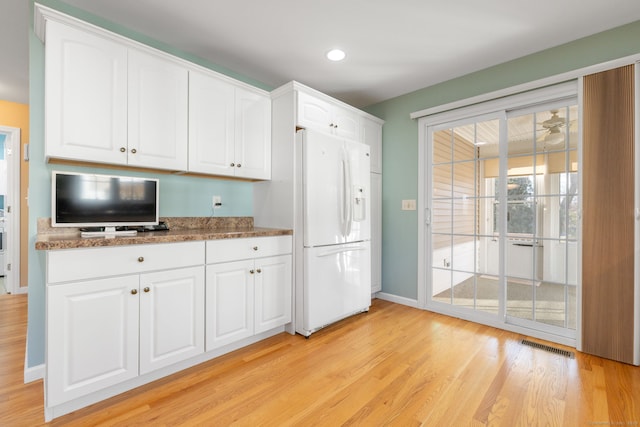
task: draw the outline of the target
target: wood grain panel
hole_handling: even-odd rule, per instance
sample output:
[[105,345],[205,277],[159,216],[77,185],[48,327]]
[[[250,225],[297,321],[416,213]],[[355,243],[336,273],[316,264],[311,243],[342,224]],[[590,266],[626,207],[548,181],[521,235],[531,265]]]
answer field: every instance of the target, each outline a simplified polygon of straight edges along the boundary
[[634,229],[634,70],[632,65],[587,76],[584,79],[583,190],[583,252],[582,256],[583,312],[582,334],[584,351],[599,356],[629,363],[633,362]]

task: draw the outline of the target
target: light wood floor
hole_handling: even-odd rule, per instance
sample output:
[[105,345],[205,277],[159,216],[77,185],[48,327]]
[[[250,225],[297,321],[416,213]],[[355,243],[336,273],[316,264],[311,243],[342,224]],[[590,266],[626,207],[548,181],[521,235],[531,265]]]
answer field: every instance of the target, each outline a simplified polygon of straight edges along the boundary
[[[113,425],[295,426],[384,425],[466,426],[470,425],[515,426],[524,425],[539,426],[640,425],[640,368],[581,354],[572,359],[519,344],[519,335],[383,301],[375,300],[371,312],[353,317],[316,333],[306,340],[300,336],[280,335],[55,420],[52,425],[78,426]],[[22,382],[26,323],[26,295],[0,296],[0,426],[34,426],[43,424],[43,394],[41,381],[26,385]]]

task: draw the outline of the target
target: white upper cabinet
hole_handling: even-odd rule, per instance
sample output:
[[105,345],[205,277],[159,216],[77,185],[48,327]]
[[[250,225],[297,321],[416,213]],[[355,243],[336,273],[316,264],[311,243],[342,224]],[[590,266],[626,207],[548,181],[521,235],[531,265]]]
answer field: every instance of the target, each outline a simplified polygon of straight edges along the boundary
[[208,174],[232,176],[253,179],[269,179],[271,171],[271,102],[269,97],[240,87],[211,75],[192,71],[190,75],[189,92],[189,171]]
[[127,145],[127,48],[113,41],[52,21],[47,21],[47,30],[45,81],[46,90],[45,103],[45,120],[46,124],[45,151],[47,158],[52,157],[75,160],[98,161],[108,163],[127,164],[127,151],[121,152],[120,148]]
[[362,142],[366,143],[370,148],[370,173],[382,173],[382,125],[378,122],[363,116],[362,121],[361,132]]
[[235,144],[235,155],[236,171],[235,176],[239,177],[266,180],[271,178],[271,102],[270,98],[242,88],[236,88],[235,105],[236,109]]
[[45,12],[45,19],[36,19],[36,33],[43,38],[46,25],[45,138],[45,158],[52,158],[229,176],[266,181],[271,178],[271,99],[269,93],[125,38],[66,16],[40,8],[38,12]]
[[188,104],[188,73],[187,69],[166,59],[151,54],[130,49],[128,65],[129,72],[128,87],[128,164],[132,166],[149,167],[183,171],[187,170]]
[[297,124],[302,127],[315,129],[325,133],[336,135],[353,140],[359,140],[360,124],[360,117],[356,112],[341,106],[339,104],[322,99],[318,97],[302,91],[297,91]]
[[204,74],[191,71],[189,78],[189,159],[188,171],[224,175],[234,175],[235,167],[230,165],[234,162],[235,154],[234,150],[235,142],[234,136],[235,128],[235,98],[234,87],[228,83]]

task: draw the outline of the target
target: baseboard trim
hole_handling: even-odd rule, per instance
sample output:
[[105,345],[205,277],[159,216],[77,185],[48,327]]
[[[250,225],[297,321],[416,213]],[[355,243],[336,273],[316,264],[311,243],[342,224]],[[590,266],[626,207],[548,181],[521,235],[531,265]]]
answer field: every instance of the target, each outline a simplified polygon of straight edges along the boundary
[[376,295],[377,298],[388,301],[404,305],[415,308],[418,308],[418,302],[416,299],[412,299],[382,292],[377,292]]
[[25,384],[39,380],[43,379],[45,370],[45,364],[41,364],[33,367],[28,368],[25,362],[24,377],[24,382]]

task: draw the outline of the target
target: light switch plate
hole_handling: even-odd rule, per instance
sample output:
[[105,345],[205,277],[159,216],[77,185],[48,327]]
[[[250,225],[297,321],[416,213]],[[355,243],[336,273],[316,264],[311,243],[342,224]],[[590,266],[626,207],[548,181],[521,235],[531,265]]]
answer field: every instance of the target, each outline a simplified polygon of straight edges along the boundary
[[411,199],[409,200],[402,200],[402,210],[409,211],[416,210],[416,201],[415,199]]

